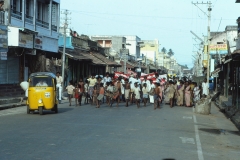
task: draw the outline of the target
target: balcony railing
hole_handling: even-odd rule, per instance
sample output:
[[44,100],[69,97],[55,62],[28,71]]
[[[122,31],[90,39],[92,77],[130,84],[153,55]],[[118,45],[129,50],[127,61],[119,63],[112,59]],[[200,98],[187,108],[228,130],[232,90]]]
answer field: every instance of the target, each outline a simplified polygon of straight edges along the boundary
[[21,20],[22,18],[22,13],[15,10],[11,10],[11,13],[12,17],[16,18]]
[[25,21],[31,24],[33,24],[33,17],[29,16],[30,15],[25,15]]
[[2,11],[0,13],[0,24],[4,24],[5,22],[5,13],[6,12]]
[[36,25],[40,26],[44,28],[48,28],[47,29],[49,28],[49,23],[43,21],[38,19],[36,19]]

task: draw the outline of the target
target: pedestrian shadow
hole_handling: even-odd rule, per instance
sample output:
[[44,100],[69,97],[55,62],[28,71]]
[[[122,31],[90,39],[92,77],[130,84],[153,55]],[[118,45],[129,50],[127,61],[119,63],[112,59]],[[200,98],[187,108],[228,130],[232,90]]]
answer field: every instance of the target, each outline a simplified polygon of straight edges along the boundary
[[200,128],[199,130],[204,132],[208,132],[209,133],[218,135],[223,134],[229,133],[232,134],[240,136],[240,132],[238,131],[234,131],[222,129],[214,129],[204,128]]

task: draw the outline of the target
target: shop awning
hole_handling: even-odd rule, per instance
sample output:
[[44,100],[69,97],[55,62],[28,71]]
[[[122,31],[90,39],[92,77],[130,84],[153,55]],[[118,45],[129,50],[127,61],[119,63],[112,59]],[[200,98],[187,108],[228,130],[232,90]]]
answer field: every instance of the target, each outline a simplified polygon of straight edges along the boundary
[[212,70],[212,74],[216,74],[220,72],[221,70],[222,69],[219,68],[215,69],[213,72]]
[[218,73],[222,70],[219,68],[218,68],[212,72],[211,73],[213,77],[218,77]]
[[95,56],[91,53],[83,53],[83,57],[84,56],[92,60],[92,63],[95,65],[101,65],[106,66],[106,63],[101,60]]
[[109,66],[121,66],[121,65],[114,61],[112,61],[107,58],[103,55],[99,53],[92,53],[92,55],[96,57],[107,64]]
[[236,50],[231,54],[240,54],[240,49]]
[[[82,54],[82,53],[76,50],[66,49],[65,52],[65,56],[67,56],[71,59],[79,61],[91,61],[91,59],[90,59]],[[61,53],[63,53],[63,51],[61,50],[58,51]]]

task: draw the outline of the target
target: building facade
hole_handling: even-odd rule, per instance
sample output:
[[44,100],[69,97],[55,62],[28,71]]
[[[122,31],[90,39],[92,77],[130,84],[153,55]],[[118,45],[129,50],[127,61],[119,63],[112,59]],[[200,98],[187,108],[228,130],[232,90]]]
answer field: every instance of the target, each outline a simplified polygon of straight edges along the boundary
[[8,49],[7,56],[5,60],[0,60],[0,71],[5,74],[1,74],[0,81],[3,84],[18,84],[22,81],[27,80],[30,73],[40,71],[45,71],[46,65],[45,57],[56,57],[58,52],[58,34],[60,11],[60,0],[44,0],[46,1],[38,0],[5,0],[4,9],[1,13],[1,18],[4,17],[4,23],[8,28]]
[[137,36],[133,36],[128,35],[124,36],[126,39],[126,44],[130,44],[125,46],[127,47],[126,48],[129,50],[129,54],[133,56],[135,56],[136,59],[141,57],[140,50],[140,44],[142,44],[141,39]]
[[160,57],[159,46],[159,41],[157,40],[142,40],[142,44],[139,46],[141,47],[140,51],[141,55],[144,55],[147,59],[148,60],[154,64],[155,65],[159,67],[159,66],[163,66],[162,64],[163,60],[161,56]]

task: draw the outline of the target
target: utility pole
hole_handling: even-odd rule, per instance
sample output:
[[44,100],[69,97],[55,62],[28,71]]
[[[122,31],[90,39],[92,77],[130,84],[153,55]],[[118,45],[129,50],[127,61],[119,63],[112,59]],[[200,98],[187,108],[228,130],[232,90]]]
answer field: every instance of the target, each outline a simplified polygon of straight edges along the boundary
[[[70,19],[68,17],[69,14],[72,14],[67,10],[64,11],[60,13],[64,15],[63,21],[64,19],[63,26],[63,31],[64,29],[63,33],[64,39],[64,43],[62,57],[62,74],[63,82],[63,86],[64,88],[65,76],[65,58],[66,42],[66,37],[67,31],[66,31],[68,27],[69,22],[68,22]],[[64,91],[64,89],[61,90]]]
[[[212,10],[211,5],[212,5],[211,1],[206,2],[204,3],[205,2],[200,3],[196,2],[198,3],[193,3],[193,2],[191,3],[200,9],[208,18],[208,25],[207,29],[208,33],[207,37],[208,39],[207,43],[208,41],[208,46],[207,59],[208,63],[207,61],[207,83],[209,83],[210,69],[210,51],[209,53],[210,49],[209,51],[210,41],[210,33],[211,17],[211,12]],[[208,5],[208,14],[200,8],[198,6],[198,5],[202,4],[200,5],[204,4]]]
[[127,73],[126,68],[126,63],[128,60],[128,54],[129,50],[125,48],[121,50],[122,54],[122,58],[124,59],[124,74],[126,74]]

